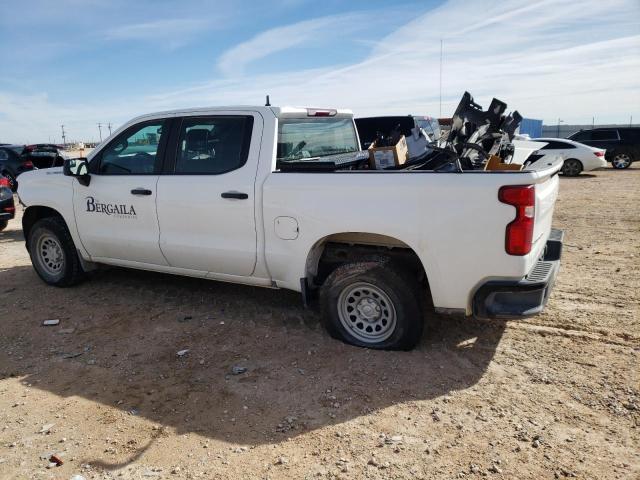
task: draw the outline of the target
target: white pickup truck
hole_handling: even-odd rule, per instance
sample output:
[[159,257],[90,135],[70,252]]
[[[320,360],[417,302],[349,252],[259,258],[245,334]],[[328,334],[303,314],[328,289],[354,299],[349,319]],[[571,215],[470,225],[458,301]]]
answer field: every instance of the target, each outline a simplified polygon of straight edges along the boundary
[[331,335],[353,345],[383,349],[410,349],[420,340],[429,299],[438,312],[490,318],[518,318],[538,313],[544,308],[559,267],[563,233],[551,227],[562,161],[533,164],[523,171],[366,169],[351,111],[261,106],[195,109],[144,115],[125,124],[84,159],[67,159],[64,167],[23,173],[18,194],[26,209],[22,219],[26,245],[36,272],[45,283],[57,286],[73,286],[99,263],[301,292],[304,303],[318,299],[325,325]]

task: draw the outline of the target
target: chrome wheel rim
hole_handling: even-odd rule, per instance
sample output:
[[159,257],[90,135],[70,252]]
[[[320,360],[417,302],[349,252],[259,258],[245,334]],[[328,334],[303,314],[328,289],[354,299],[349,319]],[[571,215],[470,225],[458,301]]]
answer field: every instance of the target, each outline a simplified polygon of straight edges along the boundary
[[36,254],[42,268],[49,274],[54,276],[58,275],[63,271],[65,258],[64,257],[64,253],[58,240],[55,236],[48,234],[43,234],[38,240],[36,248]]
[[397,323],[397,317],[394,305],[387,294],[379,288],[369,283],[359,282],[345,288],[341,293],[338,299],[338,313],[341,324],[349,333],[362,342],[371,344],[378,343],[387,339],[393,334]]
[[615,168],[626,168],[630,163],[630,158],[628,155],[624,154],[619,154],[614,157],[613,162],[612,162]]
[[573,160],[568,160],[570,161],[565,161],[563,167],[563,173],[564,173],[569,176],[574,176],[579,174],[581,170],[581,166],[580,165],[577,161]]

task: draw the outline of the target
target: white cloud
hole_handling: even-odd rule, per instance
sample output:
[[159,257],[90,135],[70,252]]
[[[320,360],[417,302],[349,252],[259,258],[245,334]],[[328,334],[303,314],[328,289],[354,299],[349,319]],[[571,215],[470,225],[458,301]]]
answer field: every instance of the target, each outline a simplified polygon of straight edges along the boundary
[[242,75],[246,66],[252,62],[266,57],[275,53],[311,43],[320,43],[338,35],[346,29],[359,30],[360,22],[364,22],[366,16],[358,14],[328,16],[309,20],[285,26],[274,28],[261,33],[246,41],[231,48],[221,55],[218,62],[219,69],[227,76],[235,76]]
[[260,103],[267,92],[277,104],[344,106],[353,108],[357,114],[395,113],[438,114],[440,38],[444,38],[443,115],[450,115],[464,90],[470,90],[478,100],[487,104],[494,95],[527,116],[551,120],[560,116],[568,121],[587,121],[594,115],[607,121],[624,121],[633,113],[640,114],[640,93],[636,79],[640,77],[640,38],[637,33],[640,22],[640,7],[634,0],[609,2],[587,1],[577,4],[546,0],[538,3],[522,1],[449,2],[419,17],[379,41],[368,58],[350,65],[303,71],[292,71],[269,75],[260,75],[223,82],[217,81],[187,89],[164,97],[169,107],[182,104]]
[[131,40],[139,40],[162,41],[171,48],[176,48],[185,44],[192,39],[193,35],[206,29],[210,24],[209,20],[189,18],[181,19],[164,19],[140,23],[120,25],[107,30],[105,36],[109,40],[118,40],[122,41]]
[[[502,99],[528,117],[554,122],[560,117],[567,123],[590,123],[592,115],[600,122],[627,122],[630,115],[640,120],[640,91],[637,80],[640,76],[640,4],[635,0],[585,0],[580,3],[559,1],[532,2],[527,0],[462,2],[453,0],[418,17],[377,42],[367,57],[349,64],[302,70],[291,64],[287,70],[275,73],[246,75],[241,72],[252,62],[294,47],[307,47],[327,30],[335,33],[337,25],[323,18],[269,30],[226,52],[219,60],[219,66],[229,76],[142,97],[125,98],[117,105],[93,99],[90,105],[51,105],[44,95],[20,97],[0,93],[0,128],[5,140],[23,140],[27,132],[39,132],[40,138],[31,140],[46,140],[48,132],[58,133],[61,120],[68,123],[78,137],[96,138],[96,121],[122,122],[141,113],[177,107],[244,104],[262,104],[267,93],[276,105],[334,106],[351,108],[359,115],[395,113],[439,114],[439,71],[440,39],[444,38],[443,115],[450,115],[464,90],[469,90],[482,105],[487,106],[493,96]],[[348,21],[338,28],[349,28]]]

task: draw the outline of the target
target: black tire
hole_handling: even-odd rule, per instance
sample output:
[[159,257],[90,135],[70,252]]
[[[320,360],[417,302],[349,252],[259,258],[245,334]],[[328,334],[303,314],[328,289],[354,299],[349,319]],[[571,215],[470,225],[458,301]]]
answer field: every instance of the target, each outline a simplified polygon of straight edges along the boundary
[[568,159],[564,161],[562,168],[562,172],[564,176],[573,177],[580,175],[583,170],[583,165],[579,160],[575,159]]
[[61,217],[48,217],[37,221],[29,231],[27,242],[32,263],[39,277],[47,284],[59,287],[71,286],[81,281],[85,276],[72,238],[64,221]]
[[413,278],[403,269],[386,258],[374,258],[341,265],[328,276],[320,291],[320,303],[322,314],[322,322],[331,336],[351,345],[375,349],[394,350],[410,350],[418,344],[422,335],[424,324],[424,318],[418,280]]
[[631,163],[633,163],[633,159],[629,154],[620,152],[615,154],[612,159],[612,167],[615,169],[626,169],[630,167]]
[[0,231],[2,231],[6,228],[8,224],[8,220],[0,220]]

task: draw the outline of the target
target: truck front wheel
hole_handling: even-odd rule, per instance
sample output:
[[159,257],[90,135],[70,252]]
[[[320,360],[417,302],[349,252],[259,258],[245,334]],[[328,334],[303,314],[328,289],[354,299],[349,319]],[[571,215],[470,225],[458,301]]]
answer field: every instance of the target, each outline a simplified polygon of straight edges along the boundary
[[407,272],[386,258],[375,258],[368,260],[344,264],[334,270],[325,281],[320,292],[320,301],[322,312],[322,321],[330,335],[349,344],[367,348],[393,350],[410,350],[421,340],[424,322],[417,279],[413,280]]
[[80,281],[84,275],[74,243],[63,219],[58,217],[48,217],[37,221],[29,231],[28,240],[29,252],[33,266],[40,278],[47,284],[60,287],[70,286]]

